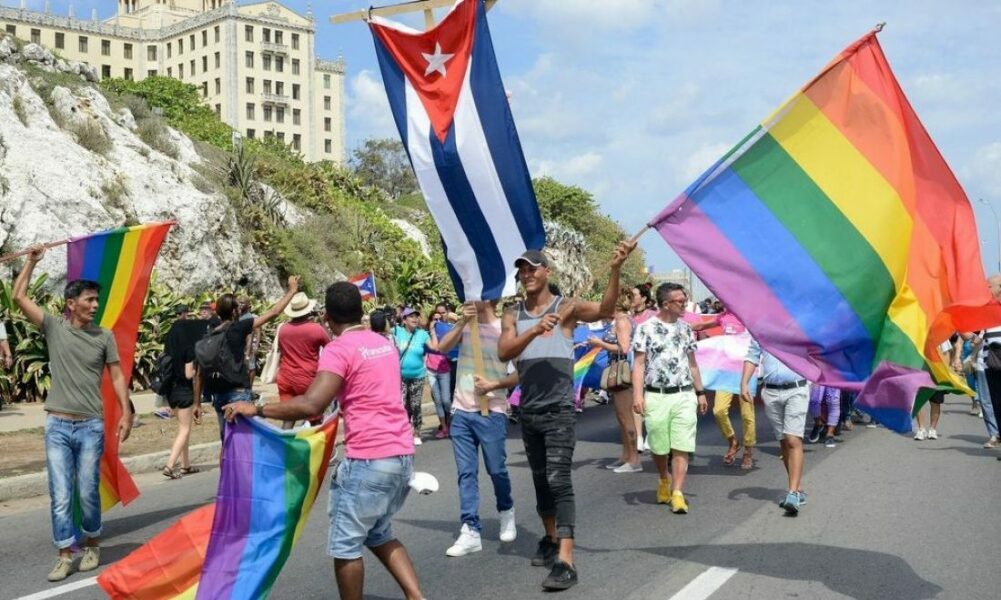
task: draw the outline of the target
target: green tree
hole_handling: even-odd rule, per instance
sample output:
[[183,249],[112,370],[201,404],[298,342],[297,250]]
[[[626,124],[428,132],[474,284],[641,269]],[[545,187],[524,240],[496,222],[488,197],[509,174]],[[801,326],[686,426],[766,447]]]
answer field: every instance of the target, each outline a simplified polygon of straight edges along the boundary
[[407,154],[401,142],[391,138],[367,139],[361,147],[355,149],[349,162],[351,169],[366,185],[384,190],[389,197],[395,200],[405,195],[417,192],[418,186]]

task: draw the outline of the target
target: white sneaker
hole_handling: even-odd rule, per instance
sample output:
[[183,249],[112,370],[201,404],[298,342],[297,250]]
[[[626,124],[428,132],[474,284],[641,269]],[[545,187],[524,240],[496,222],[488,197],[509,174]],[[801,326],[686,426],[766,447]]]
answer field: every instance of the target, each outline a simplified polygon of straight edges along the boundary
[[453,545],[446,550],[446,555],[450,557],[461,557],[482,550],[481,539],[480,533],[473,530],[466,524],[463,524],[459,536]]
[[620,466],[612,470],[615,473],[637,473],[644,471],[641,464],[632,465],[634,464],[625,463]]
[[514,508],[499,512],[500,520],[500,542],[512,542],[517,538],[517,533]]
[[927,439],[932,440],[937,440],[938,438],[938,434],[936,430],[934,429],[928,429]]
[[983,448],[994,448],[998,447],[999,443],[998,436],[992,436],[984,443]]
[[419,446],[423,443],[421,438],[417,436],[413,437],[413,442],[415,446]]
[[921,441],[925,440],[927,437],[927,435],[924,429],[918,429],[914,437],[914,440]]
[[638,438],[637,446],[637,450],[641,453],[649,451],[649,447],[646,436]]

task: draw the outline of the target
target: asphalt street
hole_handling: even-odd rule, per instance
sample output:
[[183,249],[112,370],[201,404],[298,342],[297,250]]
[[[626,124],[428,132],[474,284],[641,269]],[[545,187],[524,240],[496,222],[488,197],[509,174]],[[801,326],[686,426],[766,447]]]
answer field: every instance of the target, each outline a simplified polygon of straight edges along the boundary
[[[797,518],[786,517],[776,504],[786,484],[775,441],[759,408],[757,467],[748,473],[722,464],[723,441],[710,414],[699,420],[699,447],[686,484],[691,513],[677,516],[654,501],[656,474],[648,457],[640,474],[614,474],[603,467],[617,458],[617,432],[611,407],[591,407],[580,416],[573,477],[577,495],[579,585],[561,596],[576,599],[693,599],[856,598],[870,600],[943,598],[972,599],[996,597],[1001,581],[998,562],[1001,521],[996,516],[1001,495],[1001,465],[996,452],[980,448],[985,436],[981,420],[967,414],[968,401],[951,397],[945,406],[939,440],[918,442],[879,428],[845,432],[838,447],[808,446],[804,484],[810,499]],[[448,441],[429,441],[417,450],[417,469],[434,473],[442,484],[438,494],[410,497],[395,523],[395,531],[413,557],[428,599],[540,598],[545,570],[528,565],[542,527],[535,515],[531,479],[517,427],[511,427],[508,448],[518,519],[518,539],[509,545],[497,542],[498,522],[488,478],[481,473],[484,551],[464,558],[447,558],[444,553],[459,529],[454,461]],[[117,508],[106,516],[103,558],[105,564],[122,557],[185,513],[213,499],[219,471],[212,469],[174,482],[153,474],[138,478],[143,495],[129,507]],[[45,499],[7,505],[0,509],[0,598],[18,598],[88,580],[92,574],[76,574],[58,585],[44,581],[54,557]],[[270,597],[278,599],[337,598],[330,562],[325,553],[327,530],[325,490]],[[370,554],[366,560],[366,598],[400,598],[398,587]],[[51,597],[73,599],[104,597],[96,586],[87,586]]]

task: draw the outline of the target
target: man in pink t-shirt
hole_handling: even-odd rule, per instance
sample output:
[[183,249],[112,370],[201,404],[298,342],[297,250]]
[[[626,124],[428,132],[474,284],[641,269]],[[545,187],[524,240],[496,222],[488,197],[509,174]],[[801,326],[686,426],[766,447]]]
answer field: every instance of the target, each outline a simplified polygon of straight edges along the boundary
[[332,480],[329,501],[330,528],[327,553],[333,557],[338,588],[342,598],[362,598],[364,571],[362,552],[366,546],[385,564],[408,598],[422,598],[417,576],[406,549],[392,534],[392,519],[406,499],[413,470],[414,447],[409,422],[401,397],[401,380],[398,354],[392,342],[383,336],[363,328],[361,321],[363,312],[360,291],[352,284],[340,281],[326,290],[326,318],[335,338],[322,351],[313,383],[304,394],[282,403],[261,405],[239,402],[225,405],[226,419],[231,420],[238,414],[284,420],[298,420],[322,413],[335,397],[339,398],[344,423],[346,458],[340,463]]

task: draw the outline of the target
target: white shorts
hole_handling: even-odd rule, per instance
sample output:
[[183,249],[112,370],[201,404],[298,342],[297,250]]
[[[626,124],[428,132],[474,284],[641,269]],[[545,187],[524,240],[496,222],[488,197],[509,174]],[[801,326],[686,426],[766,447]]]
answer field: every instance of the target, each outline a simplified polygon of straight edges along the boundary
[[786,390],[774,389],[766,387],[762,390],[761,395],[766,415],[772,426],[777,439],[781,441],[785,435],[789,435],[801,438],[804,436],[809,406],[809,386],[804,386]]

